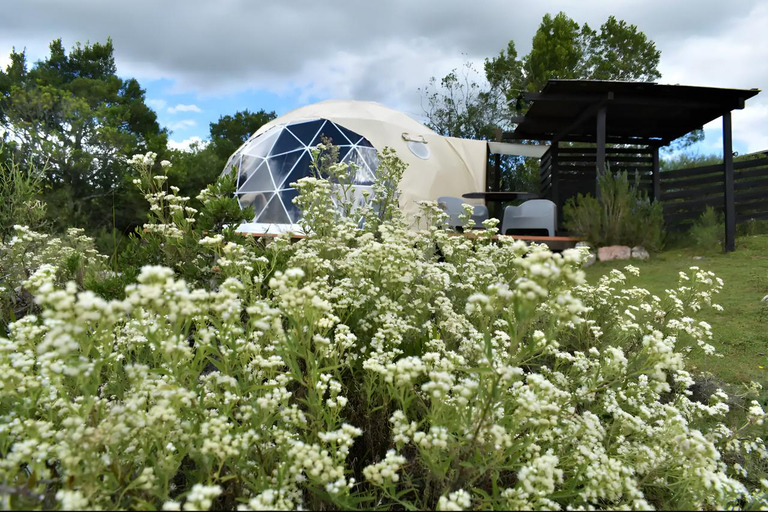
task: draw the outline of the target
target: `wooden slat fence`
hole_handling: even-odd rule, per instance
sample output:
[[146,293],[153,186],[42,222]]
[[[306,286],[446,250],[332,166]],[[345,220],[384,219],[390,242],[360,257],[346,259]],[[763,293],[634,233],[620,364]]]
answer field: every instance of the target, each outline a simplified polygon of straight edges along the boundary
[[[551,198],[552,180],[552,164],[556,165],[558,170],[558,190],[561,204],[580,193],[594,195],[596,191],[596,147],[560,147],[557,151],[557,155],[553,158],[550,150],[542,158],[540,169],[540,189],[542,197]],[[611,172],[617,172],[626,171],[631,182],[639,175],[641,188],[650,194],[652,193],[652,172],[653,158],[650,150],[643,148],[608,148],[606,150],[606,163]]]
[[[722,164],[712,165],[661,172],[661,198],[667,228],[671,230],[685,230],[705,211],[707,206],[712,206],[717,212],[722,212],[724,207],[724,173]],[[768,156],[764,154],[757,154],[748,159],[734,162],[734,182],[737,225],[751,220],[768,220]]]

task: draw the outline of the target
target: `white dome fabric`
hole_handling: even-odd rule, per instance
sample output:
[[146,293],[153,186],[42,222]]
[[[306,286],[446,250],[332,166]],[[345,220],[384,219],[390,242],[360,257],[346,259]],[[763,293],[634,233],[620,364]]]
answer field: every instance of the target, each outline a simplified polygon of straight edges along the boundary
[[399,185],[401,208],[410,220],[418,210],[418,201],[435,200],[441,196],[460,196],[466,192],[484,191],[488,145],[483,141],[443,137],[407,115],[374,102],[328,100],[296,109],[264,125],[246,141],[228,161],[224,174],[231,172],[236,165],[239,173],[237,194],[243,206],[254,205],[257,214],[254,222],[241,225],[239,231],[264,233],[300,230],[297,223],[300,213],[290,202],[296,192],[287,185],[309,174],[308,147],[318,144],[321,132],[331,138],[334,144],[340,146],[340,160],[354,161],[360,168],[356,177],[356,188],[363,189],[371,184],[377,163],[374,152],[390,146],[408,166]]

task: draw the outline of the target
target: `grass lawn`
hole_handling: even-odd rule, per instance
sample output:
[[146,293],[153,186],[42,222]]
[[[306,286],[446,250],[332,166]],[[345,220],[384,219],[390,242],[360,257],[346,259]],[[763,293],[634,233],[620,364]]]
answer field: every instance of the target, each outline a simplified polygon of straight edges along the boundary
[[716,252],[704,253],[691,248],[669,250],[653,256],[647,261],[631,260],[597,263],[586,270],[588,281],[594,283],[613,268],[620,269],[629,263],[640,269],[640,276],[633,279],[630,283],[647,289],[656,295],[663,296],[666,289],[676,287],[679,271],[695,266],[714,272],[726,284],[715,300],[725,308],[722,312],[708,310],[699,314],[698,318],[708,322],[712,325],[715,340],[713,344],[724,357],[720,358],[696,354],[692,356],[692,370],[712,373],[718,378],[735,385],[753,380],[764,385],[763,395],[768,391],[768,304],[760,301],[768,292],[768,235],[737,237],[735,252],[727,254]]

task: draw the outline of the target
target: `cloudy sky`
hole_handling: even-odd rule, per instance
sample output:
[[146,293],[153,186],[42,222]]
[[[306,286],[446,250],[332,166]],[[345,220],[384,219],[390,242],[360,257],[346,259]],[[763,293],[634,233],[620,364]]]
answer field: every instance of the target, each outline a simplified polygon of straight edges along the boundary
[[[513,39],[521,56],[529,52],[531,39],[544,14],[562,11],[575,20],[597,28],[611,15],[636,25],[661,49],[661,83],[763,89],[761,94],[747,102],[746,110],[734,112],[734,146],[741,153],[768,149],[768,0],[540,0],[533,2],[495,0],[375,1],[332,0],[325,2],[303,0],[263,1],[247,0],[134,0],[130,2],[95,0],[5,0],[0,21],[0,65],[6,66],[11,48],[26,49],[31,62],[45,56],[50,40],[61,37],[67,49],[77,42],[102,42],[112,36],[119,75],[138,78],[162,124],[171,130],[173,143],[182,146],[195,138],[207,138],[209,122],[240,110],[275,110],[278,115],[308,103],[333,98],[377,101],[423,120],[420,91],[432,76],[440,77],[469,60],[482,69],[482,59],[496,55]],[[707,137],[698,150],[705,153],[721,150],[720,122],[707,125]]]

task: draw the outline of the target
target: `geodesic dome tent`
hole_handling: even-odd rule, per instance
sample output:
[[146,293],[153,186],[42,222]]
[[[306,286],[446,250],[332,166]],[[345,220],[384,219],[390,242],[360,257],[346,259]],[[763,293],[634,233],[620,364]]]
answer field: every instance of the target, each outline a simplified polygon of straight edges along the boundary
[[223,173],[238,172],[236,196],[243,207],[253,206],[256,213],[254,220],[239,227],[241,232],[270,233],[300,230],[298,223],[301,213],[292,201],[298,193],[289,184],[311,174],[310,166],[312,159],[310,149],[327,136],[339,149],[339,160],[357,165],[355,179],[355,197],[361,198],[363,190],[372,186],[378,167],[377,151],[390,146],[408,166],[399,185],[401,209],[411,218],[418,210],[418,201],[435,200],[441,196],[460,196],[464,193],[485,190],[485,174],[488,148],[487,142],[443,137],[405,114],[372,102],[329,100],[296,109],[264,125],[245,142],[230,158]]

